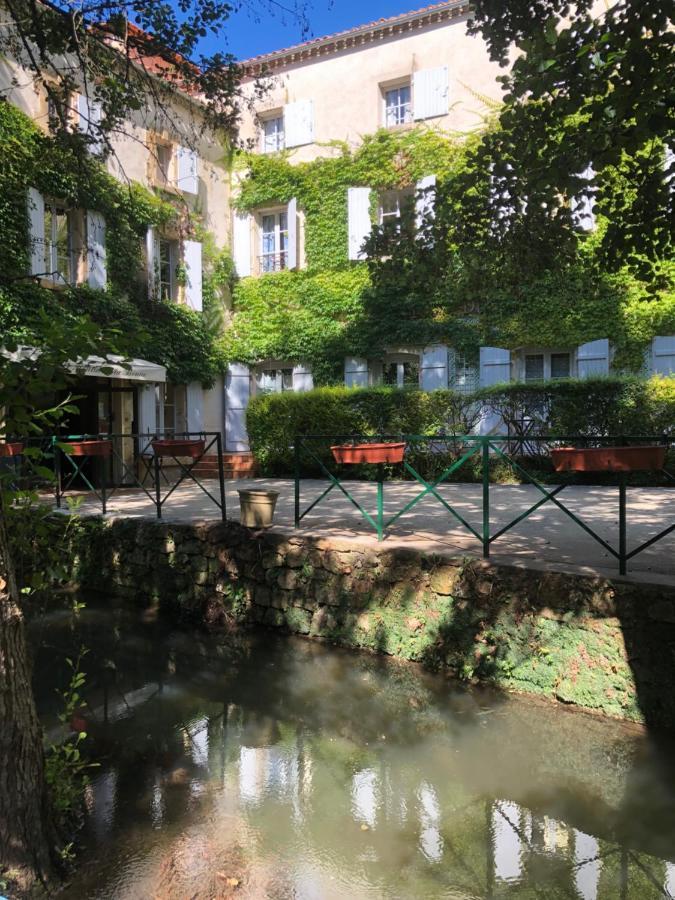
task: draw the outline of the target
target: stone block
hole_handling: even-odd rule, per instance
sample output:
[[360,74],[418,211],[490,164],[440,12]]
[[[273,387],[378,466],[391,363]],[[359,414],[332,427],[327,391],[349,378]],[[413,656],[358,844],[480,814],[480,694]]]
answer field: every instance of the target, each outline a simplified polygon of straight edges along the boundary
[[285,590],[294,590],[298,588],[301,583],[301,575],[297,570],[289,569],[285,569],[281,571],[276,580],[279,587]]
[[436,568],[429,574],[429,587],[434,593],[442,595],[450,595],[452,594],[461,575],[461,570],[458,566],[444,565]]

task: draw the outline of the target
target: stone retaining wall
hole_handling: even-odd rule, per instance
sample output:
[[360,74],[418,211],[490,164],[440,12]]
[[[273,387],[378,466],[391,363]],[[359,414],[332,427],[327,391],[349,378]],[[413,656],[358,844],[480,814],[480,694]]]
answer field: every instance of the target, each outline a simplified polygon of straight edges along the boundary
[[119,594],[213,628],[252,623],[414,660],[464,679],[488,681],[510,690],[535,693],[614,716],[663,727],[675,728],[675,591],[670,588],[518,568],[427,554],[401,547],[360,548],[357,543],[252,531],[235,523],[186,526],[131,520],[85,519],[69,532],[76,558],[75,576],[84,589]]

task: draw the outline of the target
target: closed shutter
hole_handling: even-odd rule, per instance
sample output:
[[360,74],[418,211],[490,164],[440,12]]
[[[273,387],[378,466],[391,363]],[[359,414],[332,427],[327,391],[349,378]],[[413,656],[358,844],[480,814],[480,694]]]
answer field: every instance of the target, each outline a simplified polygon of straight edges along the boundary
[[446,65],[438,68],[419,70],[413,74],[413,111],[415,120],[419,120],[446,115],[449,110],[449,92],[448,69]]
[[[157,390],[157,386],[153,384],[144,384],[139,385],[138,396],[138,415],[139,419],[138,428],[139,435],[155,435],[158,430],[159,424],[157,420],[158,413]],[[144,449],[143,443],[141,441],[141,449]]]
[[303,392],[313,390],[313,377],[309,368],[303,364],[294,365],[292,376],[293,380],[293,392]]
[[200,382],[192,382],[187,385],[186,394],[186,407],[187,431],[192,434],[199,433],[204,431],[204,391]]
[[[584,231],[590,231],[594,229],[596,224],[596,217],[593,208],[594,204],[594,200],[593,196],[581,195],[572,199],[571,204],[572,215],[575,226]],[[587,182],[591,185],[595,178],[595,171],[592,166],[588,166],[577,176],[581,179]]]
[[249,402],[250,392],[250,376],[249,369],[245,364],[233,363],[228,366],[225,383],[225,449],[230,452],[247,451],[249,447],[246,425],[246,410]]
[[675,375],[675,336],[663,336],[659,337],[655,337],[652,342],[652,373],[657,375],[668,376]]
[[285,146],[289,148],[310,144],[314,139],[313,102],[309,100],[301,100],[287,104],[284,108],[284,120]]
[[372,227],[370,215],[370,189],[363,187],[348,188],[348,255],[350,260],[360,260],[365,258],[362,248],[364,243],[370,235]]
[[432,221],[434,213],[436,178],[435,174],[423,178],[418,181],[416,187],[416,229],[418,233],[427,225]]
[[196,152],[188,148],[179,146],[177,149],[178,189],[186,193],[198,194],[198,157]]
[[148,227],[146,234],[146,263],[148,290],[148,299],[152,300],[156,299],[157,289],[159,263],[157,242],[154,227]]
[[90,210],[86,214],[87,264],[87,283],[91,288],[104,289],[107,283],[106,248],[106,224],[101,212]]
[[423,349],[420,368],[420,383],[422,390],[428,391],[448,388],[448,348],[444,345],[434,345]]
[[605,376],[609,374],[609,339],[601,339],[580,345],[577,351],[577,372],[579,378],[584,378],[600,376]]
[[80,132],[86,135],[89,139],[89,148],[93,154],[100,154],[103,149],[100,132],[98,127],[102,119],[102,104],[98,101],[89,98],[85,95],[80,94],[77,101],[78,111],[78,125]]
[[480,347],[480,386],[485,387],[501,383],[508,382],[511,380],[511,358],[510,351],[505,349],[493,347]]
[[366,359],[360,358],[349,357],[345,359],[344,379],[346,387],[357,387],[359,388],[368,386],[368,363]]
[[251,275],[251,219],[248,213],[235,213],[233,219],[233,255],[236,271],[239,277],[246,277]]
[[288,204],[287,213],[288,240],[287,265],[288,269],[296,269],[298,266],[298,252],[297,201],[294,197]]
[[45,216],[45,205],[43,196],[34,188],[28,188],[28,194],[29,242],[30,264],[30,275],[46,275]]
[[185,297],[187,305],[192,309],[196,311],[202,311],[202,244],[199,242],[185,240],[183,249],[186,278]]

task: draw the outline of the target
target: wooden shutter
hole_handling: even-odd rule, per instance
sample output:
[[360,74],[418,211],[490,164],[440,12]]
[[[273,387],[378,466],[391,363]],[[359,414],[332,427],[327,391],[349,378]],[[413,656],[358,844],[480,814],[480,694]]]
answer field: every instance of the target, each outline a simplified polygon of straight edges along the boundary
[[233,219],[233,257],[237,274],[241,277],[246,277],[251,275],[251,218],[248,213],[239,213],[235,212]]
[[187,305],[194,310],[202,312],[202,244],[199,242],[186,240],[183,247],[185,270],[186,268],[186,278],[185,297]]
[[100,211],[88,210],[86,214],[87,267],[87,282],[90,287],[104,289],[107,283],[106,248],[106,222]]
[[346,387],[368,387],[368,364],[367,360],[362,358],[348,357],[345,361],[344,378]]
[[293,390],[296,392],[305,392],[313,389],[313,377],[309,368],[303,364],[294,365],[292,376],[293,380]]
[[577,350],[577,372],[579,378],[584,378],[600,376],[605,376],[609,374],[609,339],[601,339],[580,345]]
[[448,69],[446,65],[438,68],[419,70],[413,74],[413,112],[415,120],[419,120],[446,115],[449,110],[449,92]]
[[448,348],[444,345],[434,345],[423,349],[420,368],[420,383],[422,390],[429,391],[448,387]]
[[90,98],[80,93],[77,100],[78,116],[78,125],[80,132],[86,135],[89,139],[89,148],[92,153],[97,154],[102,153],[103,147],[98,128],[102,118],[102,104],[98,101]]
[[350,260],[360,260],[365,258],[362,248],[364,243],[370,235],[372,227],[370,215],[370,189],[365,187],[348,188],[348,255]]
[[28,208],[29,230],[30,275],[46,275],[45,214],[45,205],[43,196],[34,188],[29,188],[27,202]]
[[200,382],[190,382],[186,388],[186,408],[187,431],[194,434],[204,431],[204,391]]
[[511,381],[511,356],[510,351],[502,348],[490,347],[480,347],[480,386],[484,387],[505,382]]
[[[154,384],[140,384],[138,391],[138,433],[141,435],[153,435],[157,433],[159,424],[157,420],[158,413],[157,392],[157,386]],[[140,449],[144,449],[142,441]]]
[[416,187],[416,229],[418,233],[433,219],[434,212],[436,179],[436,175],[431,175],[423,178],[418,181]]
[[198,174],[198,156],[195,151],[185,147],[179,146],[177,149],[177,162],[178,178],[177,185],[180,190],[186,193],[197,194],[199,189]]
[[152,300],[156,299],[158,275],[158,267],[159,263],[158,256],[158,247],[154,228],[150,226],[147,230],[146,235],[146,268],[148,288],[148,299]]
[[285,146],[289,148],[310,144],[314,139],[313,104],[312,100],[300,100],[287,104],[284,108],[284,120]]
[[298,253],[297,200],[294,198],[289,201],[287,211],[288,242],[287,259],[287,267],[295,270],[298,266]]
[[675,336],[660,336],[654,338],[652,342],[651,365],[652,374],[667,376],[675,375]]
[[230,452],[247,451],[249,447],[246,425],[246,411],[250,396],[250,374],[248,366],[238,363],[233,363],[228,366],[225,383],[225,449]]
[[[590,231],[594,229],[596,224],[596,217],[594,211],[594,198],[586,195],[581,195],[572,199],[571,207],[574,224],[583,231]],[[587,182],[591,185],[595,177],[595,170],[589,164],[577,177]]]

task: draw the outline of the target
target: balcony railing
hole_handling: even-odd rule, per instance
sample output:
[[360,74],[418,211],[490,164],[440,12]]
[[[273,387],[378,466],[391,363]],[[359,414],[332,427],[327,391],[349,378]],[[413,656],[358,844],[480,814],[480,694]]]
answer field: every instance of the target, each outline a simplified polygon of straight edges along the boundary
[[263,274],[280,271],[284,270],[288,268],[288,251],[282,251],[277,253],[266,253],[258,257],[258,270],[259,274]]

